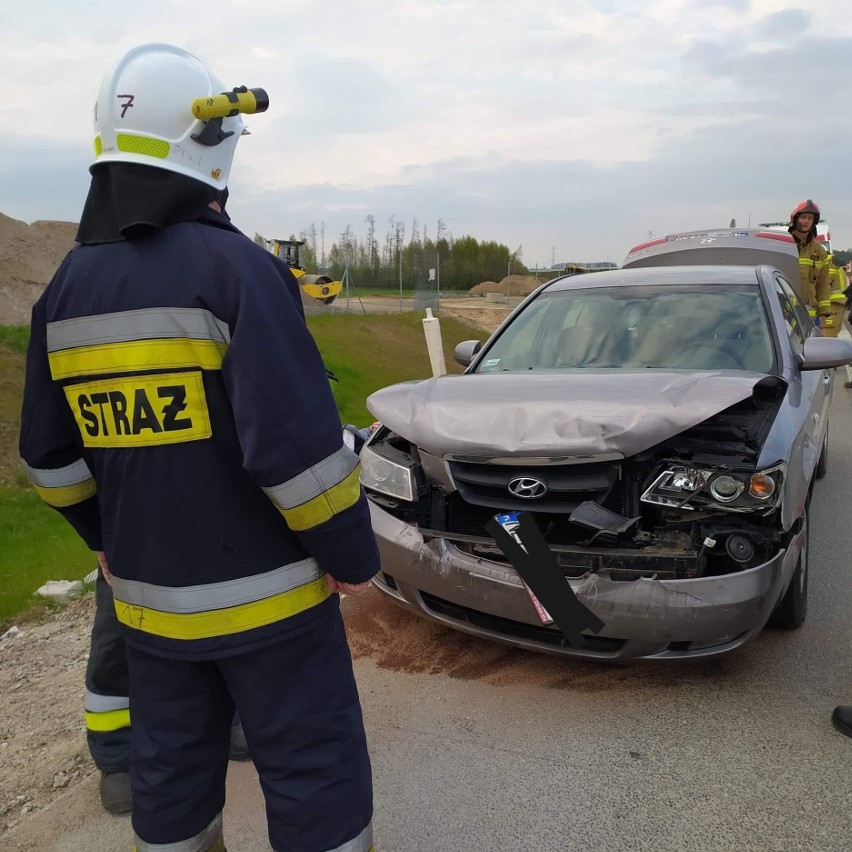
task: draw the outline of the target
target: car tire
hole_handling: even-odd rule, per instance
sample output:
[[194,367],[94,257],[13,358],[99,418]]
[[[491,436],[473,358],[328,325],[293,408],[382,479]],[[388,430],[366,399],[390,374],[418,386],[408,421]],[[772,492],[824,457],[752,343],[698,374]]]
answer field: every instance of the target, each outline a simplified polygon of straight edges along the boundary
[[815,469],[815,479],[821,479],[828,473],[828,428],[826,428],[823,443],[821,450],[820,456]]
[[802,526],[804,533],[804,540],[798,561],[789,585],[783,597],[770,617],[769,622],[771,626],[787,629],[796,629],[804,623],[807,613],[809,566],[809,501],[805,506],[802,518]]

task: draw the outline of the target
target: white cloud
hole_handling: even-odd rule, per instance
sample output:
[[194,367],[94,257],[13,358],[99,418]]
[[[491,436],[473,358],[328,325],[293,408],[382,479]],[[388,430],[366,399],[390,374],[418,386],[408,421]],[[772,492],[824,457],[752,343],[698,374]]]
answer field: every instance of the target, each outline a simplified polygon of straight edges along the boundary
[[[265,86],[272,98],[269,113],[249,119],[253,135],[240,143],[232,179],[234,218],[248,231],[291,232],[326,219],[335,234],[372,211],[380,222],[393,214],[409,219],[442,216],[454,232],[524,244],[527,262],[547,262],[555,243],[558,256],[571,256],[572,247],[618,260],[637,234],[721,224],[761,207],[772,218],[786,213],[791,201],[808,194],[822,201],[840,241],[852,244],[852,222],[842,219],[848,182],[838,145],[852,130],[845,103],[852,51],[852,21],[842,0],[799,6],[784,0],[544,0],[526,5],[507,0],[325,0],[230,2],[90,2],[69,13],[67,3],[44,0],[21,14],[0,13],[4,42],[2,69],[7,92],[22,93],[0,102],[0,118],[18,153],[13,177],[0,187],[0,211],[21,218],[72,218],[81,207],[92,137],[91,110],[101,76],[110,60],[134,44],[151,40],[182,44],[202,56],[228,85]],[[796,102],[816,85],[824,112],[806,117],[813,152],[805,163],[791,151],[791,138],[803,126]]]

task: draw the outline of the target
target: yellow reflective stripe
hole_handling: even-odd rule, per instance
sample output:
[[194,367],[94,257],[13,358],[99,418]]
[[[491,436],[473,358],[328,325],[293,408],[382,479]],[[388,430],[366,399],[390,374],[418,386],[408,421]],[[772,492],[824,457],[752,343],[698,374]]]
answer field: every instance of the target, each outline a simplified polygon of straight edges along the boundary
[[59,487],[47,487],[33,484],[34,489],[45,503],[54,507],[61,508],[77,504],[95,495],[97,490],[95,481],[91,479],[74,485]]
[[274,486],[263,489],[279,510],[299,507],[334,487],[344,480],[358,464],[358,455],[342,444],[337,451],[289,480]]
[[70,464],[57,468],[36,468],[29,465],[22,459],[24,469],[35,490],[46,503],[59,508],[74,505],[96,494],[96,484],[85,461],[81,458]]
[[99,712],[85,711],[86,726],[88,730],[96,732],[110,732],[131,726],[129,709],[122,709],[113,711]]
[[360,463],[348,476],[339,483],[311,500],[295,508],[279,509],[291,530],[298,531],[306,530],[330,520],[333,516],[349,508],[356,503],[360,496]]
[[846,296],[841,292],[833,292],[830,297],[830,302],[839,302],[846,303]]
[[170,144],[164,140],[132,134],[119,133],[115,136],[118,149],[123,152],[140,154],[153,157],[160,159],[164,159],[169,156],[170,148]]
[[94,142],[95,156],[96,158],[100,156],[103,152],[103,147],[101,138],[99,135],[94,138]]
[[830,299],[826,299],[828,300],[822,300],[818,301],[818,307],[826,307],[830,305]]
[[214,341],[183,338],[123,342],[88,346],[52,352],[48,354],[52,378],[56,380],[80,376],[108,373],[193,367],[215,370],[220,368],[228,345]]
[[274,623],[298,614],[325,601],[330,595],[327,579],[323,577],[292,590],[258,601],[227,608],[195,613],[170,613],[124,602],[114,596],[115,607],[118,620],[129,627],[164,638],[187,640],[205,639],[235,634]]

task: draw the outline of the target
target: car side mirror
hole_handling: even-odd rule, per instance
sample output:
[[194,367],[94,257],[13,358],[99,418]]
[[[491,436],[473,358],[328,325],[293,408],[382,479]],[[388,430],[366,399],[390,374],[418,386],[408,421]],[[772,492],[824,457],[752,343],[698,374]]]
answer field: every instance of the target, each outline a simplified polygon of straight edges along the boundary
[[841,366],[852,363],[852,342],[840,338],[818,337],[810,337],[805,342],[801,358],[800,369],[806,371],[821,370]]
[[480,350],[482,345],[481,341],[475,340],[469,340],[458,343],[455,348],[454,353],[454,358],[457,363],[465,367],[469,366],[475,356]]

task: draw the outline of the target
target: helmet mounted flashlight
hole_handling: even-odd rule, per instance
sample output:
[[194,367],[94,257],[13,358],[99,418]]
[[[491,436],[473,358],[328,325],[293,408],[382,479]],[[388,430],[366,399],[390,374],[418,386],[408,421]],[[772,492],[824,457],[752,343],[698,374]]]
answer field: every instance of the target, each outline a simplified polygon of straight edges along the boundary
[[205,121],[215,118],[231,117],[241,113],[250,114],[265,112],[269,105],[269,99],[265,90],[261,88],[255,88],[249,89],[243,86],[218,95],[195,99],[191,106],[193,114],[197,119]]
[[265,112],[269,105],[269,97],[263,88],[249,88],[242,86],[221,94],[195,99],[190,106],[194,117],[206,123],[201,132],[192,135],[192,139],[202,145],[215,146],[233,134],[233,132],[222,132],[222,118],[232,117],[241,113],[250,114]]

